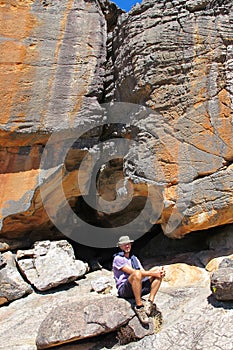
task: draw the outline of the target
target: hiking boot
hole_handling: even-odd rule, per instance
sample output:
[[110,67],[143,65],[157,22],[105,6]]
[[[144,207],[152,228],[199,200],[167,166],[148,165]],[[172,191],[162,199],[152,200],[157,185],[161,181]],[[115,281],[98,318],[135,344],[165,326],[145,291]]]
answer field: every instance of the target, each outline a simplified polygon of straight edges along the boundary
[[149,299],[148,301],[146,301],[142,304],[144,304],[144,309],[147,315],[147,316],[151,316],[152,312],[152,311],[156,309],[156,305],[151,302]]
[[135,305],[134,310],[141,323],[145,324],[149,324],[149,319],[145,311],[144,306],[140,308],[137,308]]

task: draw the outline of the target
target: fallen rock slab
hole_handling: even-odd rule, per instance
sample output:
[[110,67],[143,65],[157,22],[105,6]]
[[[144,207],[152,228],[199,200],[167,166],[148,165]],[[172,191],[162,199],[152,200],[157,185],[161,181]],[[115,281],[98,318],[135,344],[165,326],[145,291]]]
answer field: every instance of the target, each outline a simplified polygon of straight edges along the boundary
[[17,252],[18,264],[22,273],[32,285],[34,285],[38,290],[43,291],[48,290],[62,284],[73,281],[82,276],[88,271],[88,265],[79,260],[75,260],[74,252],[72,247],[66,240],[56,241],[50,241],[46,241],[36,242],[33,249]]
[[128,322],[135,314],[131,308],[129,303],[123,299],[118,298],[111,296],[105,297],[98,297],[90,301],[88,299],[63,305],[52,310],[44,320],[39,329],[36,344],[39,349],[44,349],[77,340],[93,337],[102,334],[112,332]]
[[14,256],[10,251],[0,255],[0,306],[14,300],[21,298],[25,295],[29,294],[33,291],[30,285],[25,282],[17,269],[15,260]]

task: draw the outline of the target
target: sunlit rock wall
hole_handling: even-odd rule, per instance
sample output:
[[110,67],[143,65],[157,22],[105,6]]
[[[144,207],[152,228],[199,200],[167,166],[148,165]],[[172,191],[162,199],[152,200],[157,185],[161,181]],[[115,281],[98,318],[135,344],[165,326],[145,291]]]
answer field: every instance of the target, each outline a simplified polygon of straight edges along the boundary
[[[174,237],[179,237],[188,232],[233,222],[233,164],[233,134],[232,117],[233,95],[233,7],[232,1],[184,1],[144,0],[141,5],[137,5],[130,13],[122,16],[113,33],[112,48],[112,74],[114,78],[114,84],[108,92],[108,99],[145,105],[158,113],[147,117],[138,124],[139,130],[136,136],[138,144],[129,154],[124,164],[124,171],[127,176],[142,183],[147,182],[155,186],[159,183],[163,185],[163,207],[157,222],[161,223],[165,234]],[[151,202],[155,206],[156,199]],[[142,184],[142,194],[145,189]]]
[[[52,0],[38,1],[28,0],[24,1],[10,0],[1,2],[0,9],[0,31],[1,35],[0,52],[0,87],[1,91],[0,110],[0,159],[1,163],[0,172],[0,217],[2,234],[12,238],[38,227],[40,228],[49,221],[43,209],[39,193],[37,189],[40,184],[39,175],[41,171],[40,162],[44,147],[51,134],[74,128],[85,123],[90,125],[101,117],[99,102],[103,92],[104,64],[106,53],[105,47],[106,37],[106,23],[102,12],[97,2],[78,0]],[[54,158],[63,146],[62,136],[54,145]],[[78,189],[74,193],[71,180],[64,190],[79,195]],[[99,138],[99,130],[94,137]],[[88,135],[85,141],[88,145]],[[54,185],[51,185],[51,193]]]

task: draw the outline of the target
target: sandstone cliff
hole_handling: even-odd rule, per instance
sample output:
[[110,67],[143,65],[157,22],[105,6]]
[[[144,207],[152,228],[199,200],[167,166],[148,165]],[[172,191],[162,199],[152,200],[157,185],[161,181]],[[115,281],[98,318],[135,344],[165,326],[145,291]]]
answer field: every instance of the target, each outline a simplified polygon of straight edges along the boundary
[[[90,123],[100,118],[100,108],[97,100],[101,98],[105,71],[104,66],[106,54],[105,44],[106,38],[106,21],[100,8],[95,2],[79,1],[12,1],[4,1],[1,6],[1,89],[2,93],[1,106],[1,124],[0,128],[1,136],[1,233],[8,238],[17,238],[37,227],[47,229],[49,220],[43,208],[38,190],[42,181],[40,177],[41,169],[40,163],[44,148],[51,134],[74,128],[79,125]],[[61,137],[54,146],[53,156],[61,150],[64,144]],[[100,134],[99,130],[95,135],[87,136],[83,143],[88,145],[91,139]],[[79,158],[86,152],[80,150]],[[72,185],[68,185],[68,191],[72,191]],[[82,108],[82,114],[79,113]]]
[[[145,105],[158,112],[157,116],[148,116],[138,123],[139,130],[136,134],[138,144],[131,152],[124,164],[124,171],[129,177],[152,183],[162,182],[164,186],[162,191],[163,205],[161,215],[157,221],[161,223],[165,233],[169,235],[179,237],[188,232],[232,222],[232,161],[233,157],[232,118],[232,61],[233,57],[232,6],[231,1],[145,1],[136,7],[127,15],[122,16],[112,35],[112,74],[114,82],[108,92],[107,98]],[[157,202],[152,199],[152,206]],[[145,192],[142,185],[141,193]]]
[[[113,228],[118,227],[117,235],[128,228],[128,223],[141,213],[137,226],[139,236],[156,224],[161,224],[165,235],[179,238],[191,231],[201,230],[232,222],[233,148],[232,142],[233,58],[232,1],[202,0],[184,1],[145,0],[126,14],[106,0],[18,1],[3,1],[1,8],[1,120],[0,130],[1,162],[1,250],[16,247],[29,238],[29,243],[39,237],[47,238],[55,234],[50,230],[58,226],[58,231],[63,232],[62,228],[78,224],[72,213],[78,214],[91,224]],[[108,139],[135,141],[125,145],[123,155],[114,149],[103,165],[100,160],[101,146],[111,149]],[[93,175],[97,175],[96,181],[99,193],[94,198],[96,211],[82,199],[91,191]],[[122,210],[120,202],[123,196],[127,204]],[[115,101],[115,109],[103,104]],[[40,231],[38,237],[35,232],[36,228]]]

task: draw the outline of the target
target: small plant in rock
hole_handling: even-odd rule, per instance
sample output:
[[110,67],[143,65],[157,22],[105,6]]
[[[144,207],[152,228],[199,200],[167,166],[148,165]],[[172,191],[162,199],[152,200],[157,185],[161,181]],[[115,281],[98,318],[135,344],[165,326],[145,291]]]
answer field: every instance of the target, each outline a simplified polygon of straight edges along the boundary
[[157,311],[158,312],[154,315],[152,315],[154,324],[154,332],[156,333],[160,332],[162,325],[162,323],[163,321],[161,312]]
[[138,340],[138,339],[135,335],[131,327],[127,325],[125,326],[123,326],[118,330],[117,335],[117,339],[120,345],[125,345],[131,342]]

